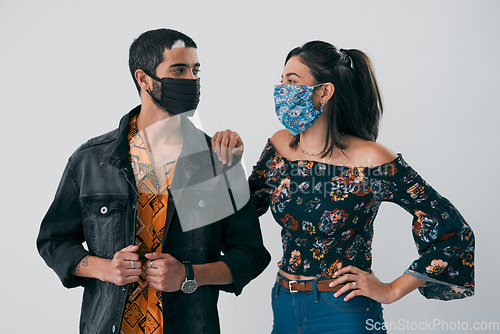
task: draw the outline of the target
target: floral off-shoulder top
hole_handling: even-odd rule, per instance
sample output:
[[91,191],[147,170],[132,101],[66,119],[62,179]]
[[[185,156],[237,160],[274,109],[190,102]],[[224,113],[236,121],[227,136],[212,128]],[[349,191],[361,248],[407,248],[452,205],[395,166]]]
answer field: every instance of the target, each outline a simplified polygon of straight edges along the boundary
[[335,272],[342,267],[352,265],[369,272],[372,261],[371,247],[373,234],[373,222],[382,201],[393,202],[403,208],[413,216],[413,235],[420,257],[413,262],[405,272],[427,282],[418,289],[424,297],[446,300],[463,298],[474,294],[474,236],[472,230],[454,206],[431,187],[406,163],[401,154],[391,162],[373,168],[363,167],[352,168],[305,160],[290,161],[278,154],[269,138],[266,146],[249,179],[250,189],[260,215],[264,214],[270,206],[274,218],[282,228],[283,257],[278,264],[279,268],[290,274],[331,278]]

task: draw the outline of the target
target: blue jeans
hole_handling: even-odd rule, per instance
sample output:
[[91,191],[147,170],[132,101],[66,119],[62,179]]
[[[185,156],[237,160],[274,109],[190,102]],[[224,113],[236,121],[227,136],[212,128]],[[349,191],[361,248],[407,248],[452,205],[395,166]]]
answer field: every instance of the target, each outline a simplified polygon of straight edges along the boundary
[[333,333],[337,334],[386,333],[386,331],[380,329],[383,323],[382,310],[381,304],[365,296],[357,296],[347,301],[342,300],[350,291],[334,298],[334,292],[323,292],[313,291],[292,293],[276,282],[272,290],[272,307],[274,320],[272,334],[309,333]]

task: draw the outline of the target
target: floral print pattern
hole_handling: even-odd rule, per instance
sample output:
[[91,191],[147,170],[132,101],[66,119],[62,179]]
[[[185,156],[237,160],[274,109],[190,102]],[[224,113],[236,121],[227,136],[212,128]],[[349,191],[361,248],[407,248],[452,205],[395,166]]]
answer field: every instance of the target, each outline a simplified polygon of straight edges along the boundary
[[454,206],[431,187],[410,167],[400,154],[393,161],[373,168],[361,167],[352,168],[305,160],[289,161],[278,154],[269,139],[266,146],[249,179],[250,188],[260,216],[270,208],[275,219],[282,228],[283,257],[278,264],[279,268],[291,274],[331,278],[339,268],[352,265],[366,271],[371,271],[372,258],[371,249],[373,234],[373,222],[381,203],[385,201],[392,202],[400,206],[412,215],[413,237],[420,257],[412,262],[405,272],[427,282],[418,289],[425,297],[447,300],[467,297],[474,294],[474,254],[475,240],[472,230]]
[[426,267],[426,271],[431,274],[439,274],[444,271],[445,268],[447,267],[448,263],[443,261],[444,260],[438,260],[434,259],[433,261],[432,259],[431,265]]
[[294,85],[285,85],[276,85],[274,90],[275,110],[279,120],[289,131],[292,135],[296,135],[311,126],[314,122],[322,113],[322,109],[320,110],[316,109],[313,104],[312,97],[314,86]]

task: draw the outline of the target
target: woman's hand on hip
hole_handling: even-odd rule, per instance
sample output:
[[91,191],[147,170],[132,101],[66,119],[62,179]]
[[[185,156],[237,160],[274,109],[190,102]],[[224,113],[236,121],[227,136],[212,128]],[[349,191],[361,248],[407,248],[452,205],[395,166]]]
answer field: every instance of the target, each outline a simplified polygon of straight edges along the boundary
[[391,283],[383,283],[374,275],[353,266],[347,266],[335,272],[334,278],[338,276],[329,286],[333,287],[340,284],[346,284],[334,294],[337,298],[344,293],[350,291],[344,299],[346,301],[356,296],[362,295],[384,304],[389,304],[399,299],[396,292]]

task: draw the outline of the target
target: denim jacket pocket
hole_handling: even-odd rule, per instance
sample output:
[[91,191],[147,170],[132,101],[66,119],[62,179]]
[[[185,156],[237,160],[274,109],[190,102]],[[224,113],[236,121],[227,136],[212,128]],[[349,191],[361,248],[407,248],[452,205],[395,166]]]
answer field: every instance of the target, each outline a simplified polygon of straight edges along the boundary
[[87,196],[81,200],[83,210],[82,215],[85,239],[90,252],[97,256],[109,259],[113,257],[114,253],[125,247],[125,231],[124,227],[126,219],[126,213],[127,199],[115,196]]

